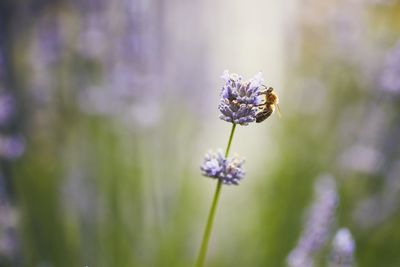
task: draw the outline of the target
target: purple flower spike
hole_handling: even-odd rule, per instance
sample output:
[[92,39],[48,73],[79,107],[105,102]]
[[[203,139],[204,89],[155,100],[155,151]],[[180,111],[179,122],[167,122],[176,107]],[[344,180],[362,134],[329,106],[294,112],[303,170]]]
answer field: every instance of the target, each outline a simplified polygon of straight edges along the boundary
[[1,94],[0,92],[0,125],[4,125],[4,124],[8,123],[13,114],[15,110],[15,100],[12,96],[11,94],[2,92]]
[[232,159],[226,159],[223,155],[221,149],[216,152],[210,152],[205,155],[204,161],[200,168],[204,176],[219,179],[226,185],[238,185],[240,181],[245,177],[245,173],[242,167],[244,160],[237,157],[233,157]]
[[389,51],[386,57],[383,68],[383,72],[380,81],[381,88],[385,91],[393,93],[400,94],[400,40],[397,44],[393,49]]
[[333,177],[329,175],[322,175],[316,182],[314,190],[315,192],[315,200],[309,211],[306,223],[301,236],[296,247],[290,253],[287,259],[288,266],[293,267],[314,267],[314,257],[322,248],[326,243],[329,237],[335,214],[338,198],[338,194],[337,196],[335,181]]
[[25,145],[24,141],[21,137],[17,136],[4,136],[0,135],[0,158],[2,157],[10,160],[15,159],[19,157],[24,153],[25,149]]
[[222,89],[221,96],[221,100],[218,108],[221,112],[220,118],[228,122],[243,125],[247,125],[255,120],[257,109],[257,105],[260,104],[259,95],[263,81],[262,74],[260,73],[256,74],[250,81],[244,81],[242,77],[233,73],[230,74],[226,69],[221,77],[226,82]]

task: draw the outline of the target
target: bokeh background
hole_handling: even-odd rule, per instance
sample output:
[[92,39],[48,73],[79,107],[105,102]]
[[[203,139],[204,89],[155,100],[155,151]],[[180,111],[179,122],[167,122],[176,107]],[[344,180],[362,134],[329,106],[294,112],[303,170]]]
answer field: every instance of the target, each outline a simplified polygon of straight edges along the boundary
[[[217,106],[222,82],[220,76],[225,68],[249,78],[259,71],[263,72],[266,84],[275,87],[281,101],[282,119],[275,115],[261,124],[238,127],[231,149],[246,158],[246,178],[239,186],[223,186],[207,260],[207,266],[289,266],[288,255],[308,241],[313,244],[309,257],[314,259],[314,266],[333,266],[332,243],[335,232],[342,227],[349,229],[355,241],[354,267],[400,267],[400,2],[396,0],[348,0],[220,1],[104,0],[2,0],[0,7],[0,266],[70,267],[75,266],[192,266],[196,258],[216,181],[200,176],[199,165],[207,149],[225,148],[231,125],[219,119]],[[328,215],[318,209],[332,194],[336,200]]]

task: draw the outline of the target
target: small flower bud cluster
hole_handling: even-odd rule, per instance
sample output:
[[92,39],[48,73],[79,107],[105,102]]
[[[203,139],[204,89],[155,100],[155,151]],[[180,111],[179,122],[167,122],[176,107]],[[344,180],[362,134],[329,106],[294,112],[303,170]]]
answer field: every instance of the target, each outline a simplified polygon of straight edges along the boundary
[[238,185],[240,181],[244,178],[245,173],[242,167],[244,160],[237,157],[234,157],[230,159],[225,158],[220,149],[216,152],[210,152],[205,155],[204,161],[200,168],[203,175],[209,177],[221,180],[223,184],[230,185]]

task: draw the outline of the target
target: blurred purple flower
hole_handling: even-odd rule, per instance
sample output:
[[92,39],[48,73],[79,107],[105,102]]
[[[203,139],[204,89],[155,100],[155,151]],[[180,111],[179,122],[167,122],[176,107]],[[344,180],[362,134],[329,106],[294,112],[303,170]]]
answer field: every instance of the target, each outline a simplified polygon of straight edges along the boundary
[[77,49],[80,53],[82,55],[87,58],[100,60],[100,61],[105,59],[105,54],[107,54],[107,28],[106,19],[102,12],[96,12],[92,11],[84,17],[81,30],[77,44]]
[[387,221],[390,217],[399,212],[398,208],[398,204],[400,200],[400,185],[399,181],[400,165],[400,161],[399,159],[390,167],[389,167],[381,190],[376,193],[369,195],[364,199],[362,199],[356,206],[353,215],[355,221],[359,227],[366,229],[377,226]]
[[381,166],[384,161],[384,155],[379,151],[370,146],[360,145],[361,144],[356,144],[351,146],[343,152],[339,159],[341,167],[347,170],[364,173],[368,174],[376,172]]
[[[133,129],[137,129],[141,128],[145,129],[154,127],[158,125],[162,119],[163,115],[160,109],[161,104],[159,98],[160,91],[153,90],[154,86],[147,77],[141,77],[135,80],[132,77],[130,81],[113,81],[101,87],[89,87],[80,92],[78,104],[82,112],[92,116],[103,116],[117,119],[125,125]],[[149,90],[143,91],[136,90],[136,88],[145,88]],[[125,69],[124,72],[126,72],[130,69]]]
[[340,228],[337,232],[334,238],[332,246],[333,246],[330,264],[329,263],[329,267],[351,267],[353,264],[353,256],[355,249],[355,243],[352,236],[350,231],[345,228]]
[[24,141],[21,137],[17,136],[0,136],[0,157],[2,157],[8,159],[15,159],[21,156],[23,153],[25,149],[25,145]]
[[313,267],[313,257],[325,244],[328,239],[333,221],[338,199],[335,182],[333,177],[329,175],[324,175],[317,179],[315,186],[315,200],[309,212],[306,223],[299,241],[295,249],[291,251],[287,259],[288,265],[291,267]]
[[32,34],[32,39],[29,51],[29,64],[31,69],[31,73],[29,82],[31,89],[32,99],[34,99],[37,104],[44,105],[51,102],[55,96],[55,88],[59,81],[55,75],[54,70],[55,70],[54,66],[60,63],[60,59],[64,50],[62,36],[59,28],[59,24],[56,18],[49,18],[40,19],[33,29]]
[[243,125],[247,125],[255,120],[257,109],[257,105],[261,103],[259,98],[260,88],[262,85],[263,79],[261,73],[256,74],[250,81],[244,81],[242,77],[236,74],[230,73],[226,70],[225,70],[222,77],[225,82],[225,84],[222,89],[221,96],[221,100],[218,108],[221,112],[220,118],[228,122]]
[[54,18],[47,18],[40,21],[37,26],[34,38],[33,48],[32,55],[32,64],[35,68],[36,63],[41,66],[45,65],[46,66],[56,63],[58,61],[62,51],[62,40],[58,23]]
[[386,56],[380,81],[381,88],[385,91],[400,94],[400,40],[397,44],[392,50],[390,50]]
[[233,157],[232,159],[226,159],[223,155],[221,149],[216,152],[210,152],[205,155],[204,161],[200,168],[203,175],[209,177],[219,179],[226,185],[238,185],[240,181],[244,178],[245,174],[244,170],[242,168],[243,163],[244,165],[244,160],[237,157]]
[[17,226],[18,216],[17,211],[6,202],[2,199],[0,199],[0,257],[5,257],[9,259],[14,259],[17,257],[18,249],[18,240],[16,228]]
[[360,1],[347,1],[344,3],[333,6],[328,15],[329,24],[328,24],[331,29],[334,47],[333,47],[340,56],[351,62],[355,63],[360,62],[364,47],[361,49],[360,45],[366,45],[364,41],[365,37],[365,5]]
[[3,47],[0,46],[0,79],[3,80],[5,76],[5,60]]
[[[76,49],[86,60],[90,60],[100,67],[96,70],[102,75],[102,79],[95,82],[88,80],[81,87],[86,89],[80,91],[78,104],[82,112],[92,116],[102,116],[118,120],[135,131],[157,126],[162,119],[161,104],[160,99],[164,86],[160,86],[162,82],[162,75],[158,72],[160,64],[160,58],[155,47],[159,44],[158,37],[153,30],[159,30],[151,27],[153,24],[146,23],[147,19],[152,20],[155,11],[148,7],[143,9],[140,2],[123,0],[115,2],[100,0],[95,0],[89,3],[82,4],[78,2],[75,4],[87,14],[83,19]],[[114,24],[117,15],[119,24]],[[111,38],[113,42],[106,42]]]
[[1,93],[0,96],[0,125],[3,125],[7,123],[12,116],[15,110],[15,101],[14,97],[10,94],[6,93]]

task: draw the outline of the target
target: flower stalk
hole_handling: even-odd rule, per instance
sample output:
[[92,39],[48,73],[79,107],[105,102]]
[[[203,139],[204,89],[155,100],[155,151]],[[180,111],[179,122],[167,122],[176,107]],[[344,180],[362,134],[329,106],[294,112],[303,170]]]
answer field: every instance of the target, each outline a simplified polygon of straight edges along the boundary
[[[208,217],[207,223],[205,228],[201,245],[196,265],[196,267],[203,267],[206,256],[208,247],[208,245],[211,234],[213,224],[221,190],[222,186],[222,180],[218,179],[216,188],[213,199]],[[227,158],[229,154],[230,149],[234,134],[236,128],[236,124],[234,123],[233,122],[227,146],[225,153],[225,158]]]
[[[263,85],[263,79],[261,73],[256,74],[251,80],[244,80],[242,76],[234,73],[230,73],[226,70],[221,77],[225,83],[222,88],[221,95],[221,99],[218,108],[221,113],[219,117],[223,120],[232,124],[232,126],[228,142],[224,156],[221,149],[216,152],[211,151],[205,155],[204,160],[200,167],[202,175],[210,178],[217,179],[217,184],[208,217],[199,253],[196,264],[197,267],[203,267],[207,253],[208,245],[219,199],[221,193],[222,185],[239,185],[240,181],[244,179],[245,173],[243,168],[244,160],[236,156],[228,158],[229,153],[235,130],[237,124],[245,126],[253,122],[260,122],[266,119],[273,113],[275,105],[279,102],[276,94],[272,94],[272,87],[266,91],[260,89],[265,88],[270,88]],[[261,113],[262,118],[258,117]],[[272,100],[271,96],[275,97]]]

